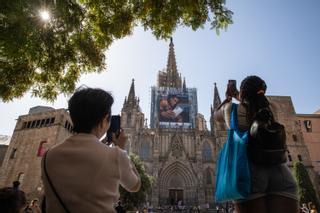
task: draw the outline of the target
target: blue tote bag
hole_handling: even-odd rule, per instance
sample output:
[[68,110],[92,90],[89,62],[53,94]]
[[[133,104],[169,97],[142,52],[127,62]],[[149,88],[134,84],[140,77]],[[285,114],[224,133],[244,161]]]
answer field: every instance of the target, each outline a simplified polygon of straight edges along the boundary
[[238,127],[237,110],[237,104],[232,104],[230,127],[228,131],[228,135],[227,140],[219,154],[217,165],[216,188],[215,196],[216,202],[223,202],[232,200],[243,199],[249,195],[251,188],[251,179],[250,170],[247,155],[248,131],[243,132],[239,131]]

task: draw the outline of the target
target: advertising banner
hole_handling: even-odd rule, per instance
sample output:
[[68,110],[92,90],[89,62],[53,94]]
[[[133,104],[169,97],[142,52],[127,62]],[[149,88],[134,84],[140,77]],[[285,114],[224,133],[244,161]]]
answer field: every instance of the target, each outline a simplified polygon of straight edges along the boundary
[[[151,111],[151,119],[153,124],[158,123],[158,127],[163,128],[193,128],[194,124],[194,120],[196,111],[196,101],[194,98],[196,91],[191,89],[181,90],[183,89],[169,88],[165,88],[159,87],[161,88],[154,87],[152,91],[152,95],[153,95],[152,99],[153,103],[152,104],[153,108]],[[151,124],[154,128],[155,126]]]

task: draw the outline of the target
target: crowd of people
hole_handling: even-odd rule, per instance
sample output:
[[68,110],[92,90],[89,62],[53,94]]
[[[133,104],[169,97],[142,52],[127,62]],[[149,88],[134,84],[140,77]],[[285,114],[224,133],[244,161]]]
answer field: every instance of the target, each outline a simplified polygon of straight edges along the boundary
[[[119,134],[114,134],[112,138],[113,146],[107,146],[99,141],[110,127],[113,98],[109,93],[101,89],[81,88],[74,93],[67,104],[73,124],[75,134],[70,137],[63,142],[50,148],[43,157],[41,169],[45,195],[45,202],[42,206],[42,212],[54,213],[71,212],[125,212],[123,205],[119,201],[119,185],[131,192],[137,192],[141,186],[141,181],[138,172],[125,151],[126,136],[124,131],[120,130]],[[269,212],[278,213],[276,212],[295,213],[299,212],[297,185],[289,169],[285,163],[266,167],[251,163],[252,181],[252,189],[250,195],[244,199],[234,201],[234,208],[217,207],[216,212],[231,212],[246,213],[257,212],[262,213]],[[225,122],[227,127],[230,127],[230,122],[232,98],[238,99],[239,105],[237,112],[239,128],[245,131],[249,129],[254,119],[254,115],[261,109],[273,110],[265,94],[267,87],[265,82],[257,76],[249,76],[242,81],[239,93],[234,91],[230,92],[228,86],[227,93],[227,98],[215,113],[215,119],[219,122]],[[28,203],[24,192],[19,189],[19,182],[15,181],[12,187],[5,187],[0,190],[0,198],[1,212],[15,213],[22,212],[41,212],[39,200],[35,199]],[[180,205],[151,208],[155,212],[203,212],[209,210],[209,204],[204,207],[198,206],[184,206]],[[316,213],[315,204],[302,204],[300,211],[304,213]],[[174,105],[178,101],[176,97],[171,97],[166,106],[163,102],[163,116],[165,116],[165,110],[169,110],[169,101]]]

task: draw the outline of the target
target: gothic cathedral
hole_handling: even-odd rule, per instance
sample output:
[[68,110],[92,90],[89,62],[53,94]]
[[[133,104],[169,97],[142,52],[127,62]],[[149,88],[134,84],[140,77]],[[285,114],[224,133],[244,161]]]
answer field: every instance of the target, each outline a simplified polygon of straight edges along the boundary
[[[174,45],[171,38],[167,67],[166,70],[158,72],[158,77],[157,86],[152,87],[151,98],[151,103],[150,128],[145,125],[144,116],[139,106],[139,100],[135,95],[135,88],[133,79],[130,89],[129,94],[125,99],[121,113],[121,123],[128,137],[127,150],[139,155],[145,166],[147,172],[154,177],[154,181],[152,190],[148,196],[148,202],[154,206],[171,205],[175,204],[179,201],[187,205],[196,205],[208,203],[213,205],[214,201],[215,175],[215,163],[216,154],[215,139],[213,133],[207,129],[204,116],[197,112],[197,96],[195,88],[187,88],[186,83],[178,72],[176,62],[174,50]],[[214,105],[218,105],[220,101],[216,88],[215,89],[217,98]]]

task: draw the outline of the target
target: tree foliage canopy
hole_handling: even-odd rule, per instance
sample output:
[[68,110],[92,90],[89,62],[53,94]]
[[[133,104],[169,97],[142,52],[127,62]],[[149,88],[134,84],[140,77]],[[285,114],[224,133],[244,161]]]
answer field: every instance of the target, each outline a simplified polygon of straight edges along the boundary
[[125,206],[127,210],[133,210],[134,207],[138,207],[145,202],[147,193],[151,188],[151,186],[153,179],[151,176],[147,174],[141,161],[140,158],[136,155],[131,154],[130,157],[131,160],[135,166],[140,175],[141,181],[141,187],[139,191],[134,193],[131,193],[127,191],[120,186],[120,198]]
[[[33,95],[53,101],[59,93],[68,93],[73,92],[81,74],[92,72],[99,72],[106,69],[104,52],[108,49],[114,40],[119,39],[131,34],[134,27],[140,24],[146,29],[151,30],[157,39],[166,39],[173,33],[178,26],[190,27],[194,30],[203,27],[206,22],[210,22],[212,27],[218,31],[225,28],[232,23],[232,12],[226,8],[224,0],[101,0],[1,0],[0,19],[0,98],[5,102],[21,96],[30,89]],[[44,21],[39,14],[39,10],[48,10],[51,17],[48,21]]]
[[317,198],[315,190],[311,181],[308,173],[303,163],[301,162],[296,162],[294,165],[294,173],[297,181],[298,187],[298,191],[301,205],[303,203],[309,204],[307,203],[311,202],[316,205],[316,206],[318,209],[320,208],[318,198]]

